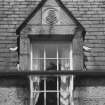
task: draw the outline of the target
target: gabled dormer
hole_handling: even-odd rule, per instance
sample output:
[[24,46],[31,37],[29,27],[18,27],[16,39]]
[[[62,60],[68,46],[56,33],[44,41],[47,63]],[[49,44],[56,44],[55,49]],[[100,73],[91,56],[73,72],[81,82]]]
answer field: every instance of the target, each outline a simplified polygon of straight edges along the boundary
[[[35,8],[17,29],[16,32],[17,35],[19,35],[19,40],[18,44],[20,47],[19,54],[20,64],[22,67],[20,68],[26,69],[30,69],[29,65],[28,65],[30,61],[29,62],[30,48],[31,42],[36,41],[63,41],[72,43],[72,49],[73,65],[73,69],[82,69],[83,67],[83,55],[82,46],[85,33],[85,29],[84,28],[74,16],[73,17],[72,11],[68,10],[64,5],[61,0],[43,0],[39,2],[39,3]],[[24,64],[24,58],[26,62]]]
[[38,5],[29,15],[18,28],[16,31],[16,32],[18,35],[24,31],[28,31],[28,33],[37,34],[74,34],[77,28],[78,28],[82,31],[84,32],[85,31],[83,27],[77,20],[73,15],[70,10],[67,9],[61,1],[62,0],[42,0]]

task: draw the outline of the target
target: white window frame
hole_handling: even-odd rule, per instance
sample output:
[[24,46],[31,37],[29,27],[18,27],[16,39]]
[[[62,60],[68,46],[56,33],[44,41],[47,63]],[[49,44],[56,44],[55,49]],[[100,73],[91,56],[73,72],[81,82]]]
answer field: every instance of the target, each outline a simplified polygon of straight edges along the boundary
[[[46,93],[49,92],[57,92],[57,100],[59,99],[59,92],[60,92],[59,88],[58,84],[59,86],[59,81],[57,77],[57,90],[58,91],[48,90],[40,91],[42,90],[38,91],[33,91],[33,82],[30,78],[30,105],[33,105],[33,99],[32,101],[33,97],[33,92],[44,92],[44,100],[46,100]],[[59,71],[59,59],[68,59],[66,58],[59,58],[58,48],[57,51],[56,58],[46,58],[46,51],[44,48],[44,58],[37,58],[38,59],[44,59],[44,71],[46,71],[46,60],[49,59],[57,59],[57,71]],[[74,81],[74,77],[72,74],[70,82],[70,90],[71,98],[70,96],[71,104],[72,105],[74,105],[73,97],[73,93]],[[70,53],[70,58],[68,58],[70,61],[70,70],[73,70],[73,57],[72,52],[73,54],[72,50],[72,46],[71,44]],[[36,59],[34,58],[33,57],[32,50],[32,44],[31,42],[31,46],[30,57],[31,61],[30,66],[31,64],[30,68],[32,72],[33,70],[32,66],[33,67],[32,65],[33,63],[33,59],[34,59]],[[46,80],[44,80],[44,85],[44,89],[46,89],[46,85],[45,84],[46,84]],[[58,105],[60,105],[59,101],[57,101],[57,104]],[[46,105],[46,101],[44,101],[44,105]]]

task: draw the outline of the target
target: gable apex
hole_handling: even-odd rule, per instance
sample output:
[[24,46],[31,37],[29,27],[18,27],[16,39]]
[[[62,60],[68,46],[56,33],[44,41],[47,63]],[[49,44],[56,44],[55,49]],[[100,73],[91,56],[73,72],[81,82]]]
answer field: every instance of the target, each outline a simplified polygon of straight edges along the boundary
[[[41,1],[40,1],[36,8],[32,11],[29,15],[22,23],[16,30],[16,34],[19,35],[20,35],[20,33],[29,22],[36,14],[44,5],[47,1],[50,1],[48,0],[43,0]],[[80,28],[84,33],[85,31],[84,27],[80,24],[80,23],[73,15],[71,12],[71,11],[68,10],[64,5],[61,0],[53,0],[58,4],[59,8],[60,6],[61,8],[72,20],[76,25],[78,28],[79,26],[79,30]]]

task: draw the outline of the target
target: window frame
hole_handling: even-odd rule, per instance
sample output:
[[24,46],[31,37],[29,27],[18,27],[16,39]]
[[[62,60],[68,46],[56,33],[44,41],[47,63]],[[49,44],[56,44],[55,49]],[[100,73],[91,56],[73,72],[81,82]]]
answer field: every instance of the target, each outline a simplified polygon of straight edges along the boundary
[[[32,51],[32,43],[34,42],[38,43],[37,42],[45,41],[58,42],[60,41],[61,43],[64,42],[71,44],[73,43],[69,43],[72,41],[73,37],[73,34],[72,36],[70,35],[29,35],[29,37],[31,41],[30,46],[31,46],[31,50],[30,55],[31,53],[31,59],[30,57],[31,61],[31,71],[32,69],[32,58],[33,60]],[[57,78],[57,87],[56,91],[57,95],[57,100],[59,99],[59,95],[58,95],[60,91],[59,89],[58,91],[58,76]],[[73,80],[73,76],[71,76],[72,84],[71,82],[72,86],[71,90],[70,90],[71,96],[73,96],[73,93],[72,94],[71,92],[73,92]],[[58,69],[58,50],[57,52],[57,56],[56,54],[57,60],[57,71],[55,72],[59,72]],[[73,63],[70,59],[74,60],[71,58],[69,58],[70,62],[70,66],[71,68],[70,69],[73,70],[73,65],[72,66],[72,67],[71,66],[71,62],[73,64]],[[33,89],[32,86],[32,82],[30,82],[31,90]],[[72,54],[71,56],[72,52],[68,52],[70,53],[70,57],[72,57]],[[46,72],[47,74],[45,66],[44,68],[44,72]],[[59,105],[61,104],[57,101],[57,105]],[[47,91],[42,93],[45,93],[43,94],[47,93]],[[31,101],[31,105],[34,105],[32,103]],[[69,48],[72,49],[72,46]],[[46,102],[43,104],[46,105]],[[31,96],[32,98],[32,94],[31,92]],[[70,51],[72,51],[71,49]],[[45,60],[45,57],[44,58]],[[39,91],[40,93],[40,90]],[[46,99],[46,96],[45,97]]]
[[[44,41],[42,42],[46,41],[44,42],[48,41],[51,42],[49,41],[54,42],[64,42],[68,43],[72,42],[72,41],[74,37],[74,35],[72,34],[67,34],[63,35],[59,34],[53,34],[55,35],[51,34],[53,35],[46,34],[42,35],[44,34],[36,35],[38,34],[28,34],[28,38],[30,39],[30,59],[33,59],[31,58],[32,56],[31,57],[32,53],[32,50],[31,52],[32,46],[32,42],[40,42]],[[30,68],[32,71],[32,61],[30,60],[31,64],[30,62]],[[73,51],[73,42],[71,48]],[[73,64],[71,69],[72,71],[73,69]],[[73,63],[73,58],[72,59],[72,65]],[[71,53],[73,54],[73,52]],[[73,55],[71,56],[73,57]],[[70,66],[71,66],[71,65],[70,64]]]

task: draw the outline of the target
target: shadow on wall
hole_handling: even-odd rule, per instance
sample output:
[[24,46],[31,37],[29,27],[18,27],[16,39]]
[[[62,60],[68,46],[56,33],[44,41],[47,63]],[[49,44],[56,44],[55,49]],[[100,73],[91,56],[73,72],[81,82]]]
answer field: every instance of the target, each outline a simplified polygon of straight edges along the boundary
[[[92,48],[88,50],[84,50],[84,66],[86,69],[87,70],[104,70],[105,68],[105,66],[103,69],[103,64],[101,64],[101,63],[102,60],[100,56],[98,59],[98,55],[96,51],[95,53],[93,48]],[[96,55],[97,55],[97,56],[96,57]]]
[[15,77],[11,77],[5,78],[7,77],[3,77],[1,78],[0,79],[0,105],[29,105],[29,95],[28,82],[26,78]]

